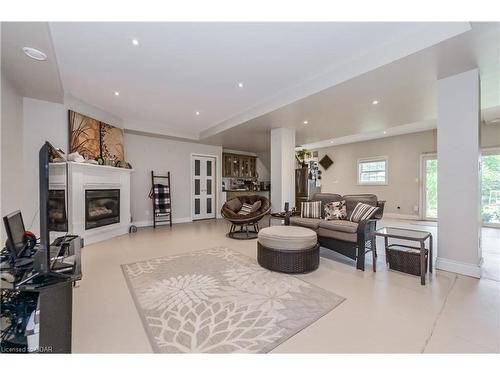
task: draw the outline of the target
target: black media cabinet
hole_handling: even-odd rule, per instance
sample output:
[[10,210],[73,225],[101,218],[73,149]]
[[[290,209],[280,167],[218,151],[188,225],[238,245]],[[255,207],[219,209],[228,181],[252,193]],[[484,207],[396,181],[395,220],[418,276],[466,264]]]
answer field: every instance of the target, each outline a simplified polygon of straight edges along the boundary
[[[1,294],[2,336],[0,346],[0,353],[71,353],[72,333],[72,290],[75,282],[81,279],[81,259],[80,252],[82,245],[81,237],[75,237],[65,242],[69,256],[74,256],[74,265],[72,271],[64,273],[69,277],[64,279],[54,278],[36,278],[32,281],[23,283],[34,271],[32,268],[20,269],[2,269]],[[20,317],[25,317],[24,322],[9,326],[8,322],[12,323],[10,319],[13,310]],[[12,283],[6,281],[6,274],[10,274],[14,279]]]

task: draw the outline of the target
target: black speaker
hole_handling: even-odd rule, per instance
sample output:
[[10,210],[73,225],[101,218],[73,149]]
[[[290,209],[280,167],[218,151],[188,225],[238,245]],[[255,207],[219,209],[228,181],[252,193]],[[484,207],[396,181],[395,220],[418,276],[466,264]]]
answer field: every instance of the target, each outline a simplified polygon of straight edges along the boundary
[[285,202],[284,209],[285,212],[288,212],[289,210],[289,202]]

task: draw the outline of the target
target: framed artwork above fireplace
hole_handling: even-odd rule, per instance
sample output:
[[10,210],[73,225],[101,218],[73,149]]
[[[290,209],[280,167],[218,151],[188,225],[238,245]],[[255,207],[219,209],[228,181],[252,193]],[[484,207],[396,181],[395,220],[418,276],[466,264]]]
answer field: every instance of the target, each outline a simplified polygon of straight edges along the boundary
[[69,123],[69,147],[70,153],[76,152],[88,159],[96,160],[99,158],[111,160],[118,162],[125,162],[123,135],[123,129],[113,126],[71,110],[68,111]]

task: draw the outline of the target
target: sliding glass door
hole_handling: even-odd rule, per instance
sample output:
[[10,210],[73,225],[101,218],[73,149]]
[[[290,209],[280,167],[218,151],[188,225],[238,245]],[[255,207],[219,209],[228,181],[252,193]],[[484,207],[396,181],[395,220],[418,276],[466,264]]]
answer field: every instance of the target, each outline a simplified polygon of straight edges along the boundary
[[486,226],[500,227],[500,149],[488,149],[483,151],[481,159],[481,202],[482,206],[481,215],[483,223]]
[[[500,227],[500,149],[483,150],[481,158],[481,215],[484,226]],[[437,188],[437,168],[438,166],[437,155],[431,154],[422,156],[422,188],[421,219],[426,220],[436,220],[438,213]]]
[[421,218],[424,220],[437,220],[438,207],[437,204],[437,158],[436,154],[422,155],[422,158],[422,198],[422,203],[421,207],[422,213]]

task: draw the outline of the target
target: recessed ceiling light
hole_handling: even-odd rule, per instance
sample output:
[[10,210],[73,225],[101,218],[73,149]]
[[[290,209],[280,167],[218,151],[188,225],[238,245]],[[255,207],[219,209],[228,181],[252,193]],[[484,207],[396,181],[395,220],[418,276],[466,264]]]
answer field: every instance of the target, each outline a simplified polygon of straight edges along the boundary
[[120,94],[118,91],[114,91],[114,95],[117,96],[121,95]]
[[332,144],[335,142],[333,140],[329,142]]
[[373,99],[372,104],[375,105],[379,104],[379,101],[378,100],[374,100]]
[[243,88],[244,84],[241,82],[239,82],[238,85],[239,88]]
[[24,47],[23,50],[24,53],[29,57],[35,60],[40,61],[44,61],[47,59],[47,55],[43,52],[34,48],[30,47]]
[[201,112],[197,111],[195,112],[196,116],[199,116],[201,114],[199,113]]
[[134,38],[133,40],[132,38],[132,43],[134,46],[138,46],[140,44],[139,40]]
[[383,134],[387,134],[387,131],[383,131]]
[[304,123],[302,124],[307,125],[309,123],[308,120],[306,120],[302,122]]

